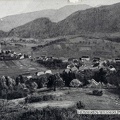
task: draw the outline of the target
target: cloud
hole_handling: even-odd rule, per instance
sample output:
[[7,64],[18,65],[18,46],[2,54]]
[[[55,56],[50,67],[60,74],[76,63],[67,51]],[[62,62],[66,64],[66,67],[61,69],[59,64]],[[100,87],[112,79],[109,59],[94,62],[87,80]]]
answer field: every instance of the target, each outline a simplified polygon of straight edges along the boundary
[[71,3],[75,3],[79,2],[79,0],[67,0]]

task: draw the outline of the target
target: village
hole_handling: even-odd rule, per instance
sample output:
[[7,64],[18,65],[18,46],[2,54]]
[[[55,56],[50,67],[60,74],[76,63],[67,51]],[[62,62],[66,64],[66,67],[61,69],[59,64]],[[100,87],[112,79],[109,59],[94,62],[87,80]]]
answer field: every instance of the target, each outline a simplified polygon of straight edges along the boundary
[[[79,59],[75,58],[70,58],[66,59],[54,57],[48,57],[44,55],[33,59],[34,58],[29,57],[29,61],[33,61],[46,67],[46,70],[42,71],[38,71],[26,74],[24,73],[17,76],[13,76],[13,78],[9,76],[1,76],[1,80],[0,83],[1,87],[0,94],[1,98],[12,99],[20,98],[25,97],[29,94],[34,94],[38,90],[42,88],[48,88],[48,89],[56,91],[56,89],[61,88],[67,87],[72,88],[70,87],[77,88],[86,87],[95,88],[96,91],[93,90],[93,93],[90,94],[94,94],[98,96],[102,96],[103,92],[102,89],[108,88],[107,89],[115,88],[119,88],[120,86],[119,80],[112,80],[113,78],[111,77],[119,77],[119,69],[115,67],[120,64],[120,60],[118,59],[109,59],[107,60],[96,57],[95,56],[92,60],[89,56],[83,56]],[[0,56],[4,55],[15,54],[16,53],[9,50],[7,51],[2,51]],[[4,56],[2,60],[3,61],[12,61],[16,60],[10,56],[7,60]],[[28,57],[23,57],[22,59],[28,59]],[[21,59],[20,56],[18,59]]]
[[53,1],[45,0],[25,0],[24,1],[14,0],[9,1],[0,1],[0,12],[1,10],[0,19],[0,120],[119,120],[120,118],[120,44],[120,3],[116,3],[120,0],[111,1],[111,0],[102,1],[96,0],[51,0]]
[[[54,89],[55,90],[60,87],[74,87],[74,88],[90,86],[98,86],[102,88],[119,88],[120,82],[119,84],[119,80],[113,81],[111,77],[114,75],[118,77],[120,76],[118,74],[120,69],[119,67],[120,63],[120,59],[118,58],[112,58],[106,59],[108,58],[100,57],[96,56],[92,57],[87,54],[79,57],[59,57],[52,55],[52,54],[48,56],[43,54],[44,55],[35,55],[36,53],[36,49],[35,52],[32,46],[34,44],[30,43],[34,40],[26,40],[25,44],[22,45],[22,41],[24,43],[22,39],[18,39],[14,40],[15,39],[11,39],[11,42],[4,41],[1,43],[1,47],[0,60],[2,63],[1,70],[1,85],[3,89],[1,89],[1,97],[9,96],[8,93],[13,94],[20,89],[24,92],[19,94],[21,95],[15,98],[19,98],[24,97],[29,94],[30,94],[32,89],[33,89],[33,93],[38,89],[49,87]],[[38,46],[42,54],[42,49],[50,45],[59,44],[66,41],[66,38],[60,38],[50,41],[49,39],[42,43],[39,43],[43,46]],[[13,50],[7,48],[11,48],[11,46],[16,46],[16,40],[17,44],[21,44],[19,46],[17,45],[18,48],[14,47],[12,48]],[[25,49],[29,46],[28,52],[26,52],[22,51],[23,48]],[[79,39],[75,37],[76,40],[75,45],[77,41],[81,44],[83,44]],[[102,95],[100,90],[98,90],[95,94]],[[80,49],[83,51],[88,51],[88,49]],[[100,76],[101,76],[103,80],[103,81],[100,80]],[[88,43],[88,42],[84,42],[84,44],[89,44]],[[28,84],[25,82],[29,82],[30,85],[26,85]],[[10,91],[9,90],[9,86],[10,88],[11,86]],[[14,99],[9,97],[8,97],[10,99]],[[6,70],[2,70],[3,68]],[[47,84],[51,84],[50,86]],[[8,90],[7,92],[6,94],[6,90]],[[23,52],[18,52],[21,51]],[[26,91],[23,90],[25,89]]]

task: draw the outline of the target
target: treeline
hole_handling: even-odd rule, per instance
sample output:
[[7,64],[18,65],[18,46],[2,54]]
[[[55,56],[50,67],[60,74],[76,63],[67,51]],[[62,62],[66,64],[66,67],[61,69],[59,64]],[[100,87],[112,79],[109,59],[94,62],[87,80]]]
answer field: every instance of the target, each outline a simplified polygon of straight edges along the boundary
[[65,69],[67,67],[68,63],[66,62],[64,62],[60,59],[54,59],[52,60],[45,61],[43,60],[38,60],[37,62],[45,66],[46,67],[53,69],[57,69],[57,68],[61,69]]
[[118,36],[114,37],[106,37],[104,38],[110,41],[115,42],[116,42],[120,43],[120,37],[116,37]]
[[60,39],[52,41],[50,41],[50,42],[43,45],[39,45],[31,48],[34,50],[34,51],[40,48],[43,48],[51,45],[54,44],[61,42],[67,41],[66,40],[66,38],[60,38]]

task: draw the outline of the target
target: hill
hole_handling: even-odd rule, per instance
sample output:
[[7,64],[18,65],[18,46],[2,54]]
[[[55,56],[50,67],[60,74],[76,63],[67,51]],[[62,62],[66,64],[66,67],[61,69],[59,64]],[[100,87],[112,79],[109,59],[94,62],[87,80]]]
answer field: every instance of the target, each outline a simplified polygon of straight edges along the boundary
[[[103,6],[89,9],[81,11],[78,11],[69,16],[65,19],[57,23],[53,23],[49,20],[46,21],[50,22],[44,26],[46,26],[43,30],[42,28],[43,26],[41,22],[41,19],[33,20],[35,21],[29,22],[29,23],[11,30],[10,35],[16,35],[20,37],[27,37],[44,38],[60,36],[65,35],[72,35],[84,33],[84,34],[93,33],[113,33],[120,32],[120,3],[116,4],[107,6]],[[50,24],[50,28],[49,26]],[[42,33],[42,37],[41,35]]]
[[58,25],[56,29],[58,29],[58,30],[61,35],[64,34],[71,34],[88,33],[96,33],[94,32],[101,33],[111,33],[120,32],[120,3],[116,4],[108,6],[103,6],[95,8],[88,9],[83,11],[79,11],[74,13],[68,17],[64,20],[58,23]]
[[28,38],[47,38],[52,37],[52,30],[53,32],[56,25],[57,24],[52,22],[47,18],[39,18],[41,19],[37,19],[24,25],[11,30],[8,35],[11,36],[21,37]]
[[82,4],[84,5],[79,4],[81,5],[69,5],[59,9],[54,10],[54,9],[43,10],[34,12],[26,13],[15,15],[8,16],[3,18],[1,18],[0,23],[0,30],[7,31],[8,31],[14,28],[25,24],[38,18],[46,17],[50,19],[51,21],[56,22],[60,21],[64,19],[76,11],[80,10],[84,10],[90,8],[90,7],[91,6],[87,5]]
[[84,4],[80,4],[78,5],[68,5],[57,10],[53,16],[49,18],[51,19],[49,20],[52,20],[54,22],[58,22],[64,19],[70,15],[77,11],[85,10],[91,8],[91,6]]

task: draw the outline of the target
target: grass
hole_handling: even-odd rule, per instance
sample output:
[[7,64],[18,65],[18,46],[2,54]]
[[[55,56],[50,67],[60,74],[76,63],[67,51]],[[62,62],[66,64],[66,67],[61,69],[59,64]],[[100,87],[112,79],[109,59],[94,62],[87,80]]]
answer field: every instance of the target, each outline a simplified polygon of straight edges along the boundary
[[95,89],[91,88],[69,88],[71,89],[57,90],[56,92],[50,91],[52,92],[45,91],[41,93],[39,91],[38,95],[40,96],[49,95],[58,96],[54,99],[53,100],[49,99],[46,99],[49,101],[44,101],[40,99],[41,102],[40,103],[36,101],[36,103],[31,103],[33,104],[29,103],[31,104],[28,103],[28,105],[34,108],[42,108],[46,106],[58,106],[62,108],[70,106],[77,103],[77,102],[81,101],[85,106],[84,110],[85,109],[88,110],[92,109],[90,110],[119,110],[120,106],[119,95],[117,94],[115,94],[110,91],[106,89],[103,89],[103,94],[102,96],[98,96],[90,95],[88,93],[93,91]]
[[[118,115],[78,115],[76,109],[76,108],[90,110],[119,110],[120,106],[119,102],[120,103],[119,99],[117,102],[118,95],[112,93],[107,90],[104,90],[103,88],[103,96],[94,96],[86,94],[87,93],[90,91],[94,90],[93,89],[85,88],[86,89],[78,88],[69,88],[71,89],[57,90],[56,92],[50,91],[52,92],[47,92],[47,91],[41,94],[40,92],[38,95],[39,96],[41,102],[39,103],[39,100],[34,102],[37,102],[35,103],[22,104],[19,106],[23,105],[23,107],[19,107],[18,105],[20,104],[14,104],[14,101],[11,101],[12,103],[6,106],[7,111],[5,112],[8,114],[4,114],[0,113],[0,119],[5,120],[40,120],[38,119],[45,120],[87,120],[91,119],[96,120],[113,120],[113,117],[115,120],[119,120],[120,119]],[[51,101],[48,97],[50,95],[57,95],[57,93],[63,93],[62,95],[58,96],[58,98],[62,98],[62,102],[60,99],[56,101],[55,99]],[[41,99],[43,97],[40,97],[46,95],[46,93],[48,98],[46,99],[50,101],[44,101],[47,100],[41,101]],[[75,105],[77,102],[78,104],[76,107]],[[75,104],[71,104],[72,103],[73,103]],[[41,107],[38,106],[40,105]]]

